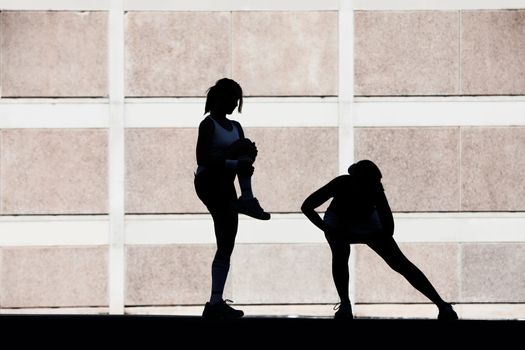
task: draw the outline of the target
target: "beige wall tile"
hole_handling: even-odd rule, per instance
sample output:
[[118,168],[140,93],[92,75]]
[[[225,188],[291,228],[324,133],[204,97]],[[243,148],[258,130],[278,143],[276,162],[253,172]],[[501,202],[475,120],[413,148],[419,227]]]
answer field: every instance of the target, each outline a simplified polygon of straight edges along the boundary
[[525,52],[525,10],[513,11],[504,10],[500,11],[461,11],[461,93],[467,95],[486,95],[525,94],[525,66],[524,62]]
[[369,159],[375,162],[382,171],[384,188],[393,211],[459,211],[459,133],[458,128],[355,128],[355,160]]
[[1,162],[1,194],[2,214],[74,214],[107,213],[107,131],[100,129],[9,129],[2,131]]
[[525,159],[522,154],[525,149],[525,127],[467,127],[461,129],[461,165],[462,211],[515,211],[525,210],[525,204],[523,200],[525,196],[525,183],[522,178],[525,171]]
[[355,11],[355,95],[446,95],[457,94],[459,90],[459,37],[459,13],[455,11]]
[[337,95],[338,87],[338,21],[337,12],[332,11],[302,12],[247,12],[233,12],[233,38],[232,42],[233,52],[233,75],[245,90],[247,95],[263,96],[274,95],[278,96],[287,95]]
[[331,275],[331,259],[330,250],[327,244],[253,244],[249,245],[237,245],[233,258],[233,274],[234,302],[241,303],[334,303],[339,301]]
[[126,213],[173,213],[206,212],[206,208],[197,197],[194,187],[194,172],[196,168],[196,158],[195,151],[197,139],[197,130],[193,128],[171,128],[167,129],[126,129]]
[[125,19],[126,36],[125,51],[126,96],[204,96],[208,88],[214,84],[216,80],[231,74],[231,14],[227,12],[127,12]]
[[52,307],[81,306],[108,306],[107,281],[107,247],[23,247],[9,248],[3,247],[0,266],[0,306],[5,307]]
[[[128,246],[126,250],[126,259],[127,263],[126,274],[126,305],[168,305],[191,304],[203,304],[209,300],[211,289],[211,264],[216,250],[215,245],[152,245],[150,246]],[[231,271],[224,293],[224,298],[231,298]]]
[[0,51],[2,96],[6,97],[17,96],[108,96],[107,64],[108,59],[107,40],[107,12],[100,12],[8,11],[0,14],[1,47]]
[[253,178],[253,188],[254,194],[259,200],[265,210],[273,212],[300,212],[300,206],[307,196],[337,176],[338,158],[338,145],[337,140],[338,136],[336,128],[247,128],[245,132],[246,136],[255,142],[259,151],[257,160],[254,164],[255,170]]
[[[390,268],[375,252],[365,245],[352,245],[352,254],[356,254],[356,274],[355,279],[356,287],[356,303],[431,303],[424,295],[411,286],[404,277]],[[459,249],[458,244],[444,243],[405,243],[399,245],[403,254],[423,272],[443,299],[450,302],[458,301],[460,284],[458,259]]]
[[525,276],[522,271],[525,271],[525,243],[470,243],[462,245],[461,276],[461,299],[465,302],[488,302],[523,303],[525,300]]
[[[273,212],[299,212],[301,204],[309,194],[336,176],[337,168],[337,130],[333,128],[245,128],[246,136],[256,142],[259,152],[255,165],[256,170],[252,182],[254,193],[265,210]],[[197,135],[197,129],[127,129],[126,145],[126,212],[131,213],[173,213],[208,212],[196,195],[193,182],[196,167],[195,150]],[[238,180],[234,183],[240,196]]]

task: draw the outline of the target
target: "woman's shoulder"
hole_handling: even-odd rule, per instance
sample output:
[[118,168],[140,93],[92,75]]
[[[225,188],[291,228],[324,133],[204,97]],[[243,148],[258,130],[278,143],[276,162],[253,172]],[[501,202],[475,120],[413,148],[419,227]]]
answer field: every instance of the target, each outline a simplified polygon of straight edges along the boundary
[[348,175],[339,175],[332,179],[328,184],[329,186],[334,188],[339,189],[342,187],[347,187],[350,182],[350,176]]
[[345,174],[335,177],[332,181],[332,182],[337,183],[345,184],[349,182],[351,178],[350,175],[346,174]]
[[209,115],[204,118],[203,118],[199,124],[199,127],[202,128],[212,128],[214,127],[214,123],[211,117]]
[[239,134],[240,138],[244,138],[244,133],[243,129],[241,125],[238,121],[230,119],[230,120],[233,126],[234,125],[237,130]]
[[229,119],[232,124],[236,126],[239,130],[242,130],[242,127],[239,121],[231,119]]

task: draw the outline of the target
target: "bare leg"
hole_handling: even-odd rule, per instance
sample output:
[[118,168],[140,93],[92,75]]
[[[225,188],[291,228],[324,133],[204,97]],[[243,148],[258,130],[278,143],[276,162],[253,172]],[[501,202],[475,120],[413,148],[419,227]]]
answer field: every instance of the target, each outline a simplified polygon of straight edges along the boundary
[[[238,178],[239,185],[241,192],[241,198],[246,200],[253,199],[254,197],[252,189],[252,185],[251,181],[252,177],[252,171],[240,171],[237,176]],[[247,157],[241,157],[241,159],[245,159],[251,163],[253,163],[250,158],[246,156]]]
[[379,242],[369,243],[368,246],[372,249],[395,271],[399,273],[415,288],[435,304],[439,309],[441,313],[449,313],[451,309],[450,304],[444,301],[440,296],[423,272],[412,263],[408,259],[401,251],[392,236]]
[[391,237],[379,242],[369,243],[368,246],[372,249],[395,271],[401,274],[410,284],[438,306],[444,304],[445,302],[440,296],[425,275],[411,262],[406,257],[401,251],[393,238]]
[[[261,220],[270,220],[271,215],[265,211],[260,205],[258,200],[253,196],[251,181],[254,169],[250,158],[246,158],[245,157],[240,170],[239,168],[237,174],[241,191],[241,195],[235,204],[234,204],[238,212]],[[239,162],[243,161],[239,158]]]

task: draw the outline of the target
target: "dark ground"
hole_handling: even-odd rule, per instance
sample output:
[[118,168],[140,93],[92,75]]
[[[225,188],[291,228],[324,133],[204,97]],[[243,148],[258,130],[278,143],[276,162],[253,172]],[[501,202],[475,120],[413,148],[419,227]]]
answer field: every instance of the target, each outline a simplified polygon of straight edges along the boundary
[[346,321],[338,321],[328,318],[250,317],[228,321],[209,321],[196,316],[105,315],[0,315],[0,338],[4,348],[23,348],[28,345],[40,348],[56,348],[81,349],[95,347],[104,349],[115,346],[119,348],[176,349],[285,348],[293,349],[304,348],[317,348],[321,349],[340,348],[428,349],[443,348],[493,348],[497,349],[522,348],[525,343],[525,321],[508,320],[473,320],[443,321],[424,319],[385,319],[363,318]]

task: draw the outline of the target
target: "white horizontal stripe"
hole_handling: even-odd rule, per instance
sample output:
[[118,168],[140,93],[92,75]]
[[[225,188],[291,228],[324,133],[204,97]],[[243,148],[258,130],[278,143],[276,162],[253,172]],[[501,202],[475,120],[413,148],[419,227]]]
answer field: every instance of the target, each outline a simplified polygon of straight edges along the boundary
[[525,0],[432,0],[361,0],[354,0],[354,9],[359,10],[457,10],[480,9],[512,9],[525,8]]
[[107,216],[16,216],[12,217],[4,216],[0,218],[0,246],[47,246],[92,245],[103,245],[108,244],[108,238],[109,220]]
[[[514,9],[525,8],[525,0],[436,0],[432,1],[412,0],[356,0],[352,2],[347,0],[170,0],[124,0],[124,10],[150,10],[173,11],[195,11],[272,10],[307,11],[322,10],[336,10],[343,7],[348,3],[352,3],[353,8],[357,10],[433,10],[488,9]],[[0,0],[0,9],[9,10],[110,10],[110,2],[106,0]]]
[[362,127],[387,126],[494,126],[525,125],[525,101],[470,101],[466,100],[460,101],[415,100],[409,101],[366,101],[362,100],[354,102],[354,126]]
[[[394,214],[396,226],[395,237],[398,242],[525,242],[525,213],[453,213],[403,214]],[[178,244],[201,243],[211,244],[215,243],[212,218],[207,215],[179,215],[175,216],[127,216],[126,225],[126,244]],[[271,221],[262,221],[240,216],[239,231],[237,238],[237,243],[325,243],[324,234],[300,214],[273,214]]]
[[107,128],[109,125],[109,105],[106,103],[76,103],[68,102],[64,103],[64,99],[60,102],[45,102],[35,103],[30,100],[22,102],[13,102],[2,99],[0,102],[0,129],[13,128]]
[[[157,216],[126,216],[126,244],[187,244],[191,243],[214,244],[215,240],[211,215],[166,216],[161,218]],[[262,221],[249,218],[245,216],[240,216],[238,233],[236,243],[317,243],[325,241],[323,233],[305,219],[303,215],[297,214],[273,214],[271,221]]]
[[[354,127],[437,126],[525,126],[525,97],[503,97],[479,98],[446,97],[440,98],[420,97],[398,98],[355,98],[353,105]],[[45,100],[23,99],[0,99],[0,128],[107,128],[109,124],[109,103],[104,99],[49,99]],[[231,118],[240,120],[245,127],[338,127],[338,99],[334,97],[326,98],[275,98],[246,98],[242,114],[234,113]],[[205,100],[201,98],[169,98],[165,99],[144,98],[140,99],[125,99],[125,126],[133,128],[196,127],[202,119]]]
[[110,5],[108,0],[0,0],[0,9],[5,10],[77,10],[109,10]]
[[[241,115],[236,112],[230,118],[240,120],[243,126],[250,127],[338,127],[338,107],[337,98],[245,98]],[[197,127],[203,118],[205,99],[171,99],[167,101],[158,100],[148,101],[136,99],[134,100],[126,100],[125,110],[126,120],[126,127],[134,128],[145,127]]]
[[[396,224],[395,239],[399,242],[525,242],[525,213],[397,213],[394,215]],[[40,246],[107,245],[109,221],[108,216],[2,216],[0,220],[0,246]],[[125,223],[125,244],[215,244],[212,218],[206,214],[197,215],[127,215]],[[271,221],[260,221],[241,215],[237,243],[325,243],[324,235],[301,214],[273,214]]]
[[396,226],[395,233],[395,237],[398,242],[513,242],[525,242],[525,213],[460,213],[454,214],[450,213],[404,214],[395,214],[395,220]]

